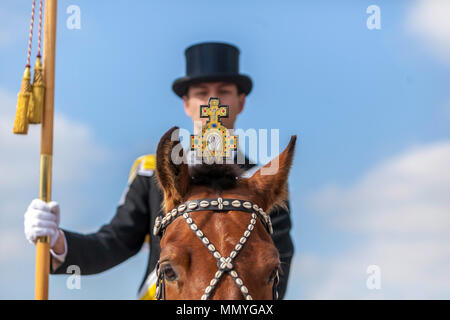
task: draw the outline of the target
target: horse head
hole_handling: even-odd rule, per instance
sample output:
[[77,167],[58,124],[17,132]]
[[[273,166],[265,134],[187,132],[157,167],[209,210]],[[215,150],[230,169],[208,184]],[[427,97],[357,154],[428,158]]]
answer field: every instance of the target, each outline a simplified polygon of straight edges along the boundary
[[[174,127],[163,136],[158,144],[156,174],[159,185],[164,195],[163,205],[166,215],[156,222],[156,231],[162,231],[160,259],[158,263],[158,290],[163,291],[163,299],[273,299],[280,267],[279,253],[270,236],[272,226],[268,213],[275,205],[283,205],[287,199],[287,179],[294,155],[296,136],[292,136],[288,146],[279,156],[248,178],[243,178],[241,169],[236,165],[225,164],[197,165],[189,167],[185,161],[173,161],[173,157],[184,158],[180,141],[171,137],[178,128]],[[275,162],[279,166],[274,174],[264,174],[264,169],[272,167]]]

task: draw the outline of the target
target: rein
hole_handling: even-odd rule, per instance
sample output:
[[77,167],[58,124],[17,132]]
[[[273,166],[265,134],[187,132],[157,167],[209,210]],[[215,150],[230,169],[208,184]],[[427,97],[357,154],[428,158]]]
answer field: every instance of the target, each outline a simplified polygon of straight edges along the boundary
[[[169,224],[179,217],[182,216],[190,228],[202,242],[217,261],[218,270],[209,284],[201,298],[203,300],[209,299],[213,293],[215,288],[223,275],[228,272],[240,290],[246,300],[253,300],[242,280],[234,269],[234,260],[245,244],[253,231],[258,217],[268,233],[273,235],[273,228],[270,216],[266,213],[257,205],[245,200],[222,198],[220,197],[216,199],[209,199],[189,200],[168,212],[163,218],[159,216],[156,218],[153,232],[155,236],[162,236],[165,230]],[[245,232],[228,257],[224,257],[217,251],[215,247],[194,222],[189,213],[196,211],[243,211],[251,214],[251,218]],[[156,300],[165,299],[164,276],[160,269],[159,260],[156,267],[157,279],[155,296]],[[273,290],[273,298],[278,299],[277,287],[279,282],[279,275],[277,271],[274,283]]]

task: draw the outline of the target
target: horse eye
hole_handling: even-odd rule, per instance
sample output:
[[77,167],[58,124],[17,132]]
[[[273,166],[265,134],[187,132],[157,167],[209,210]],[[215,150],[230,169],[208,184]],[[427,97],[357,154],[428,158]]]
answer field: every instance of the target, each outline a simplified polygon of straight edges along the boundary
[[164,275],[164,276],[167,281],[173,281],[177,280],[178,277],[177,274],[171,266],[172,265],[167,264],[163,266],[162,267],[162,272]]

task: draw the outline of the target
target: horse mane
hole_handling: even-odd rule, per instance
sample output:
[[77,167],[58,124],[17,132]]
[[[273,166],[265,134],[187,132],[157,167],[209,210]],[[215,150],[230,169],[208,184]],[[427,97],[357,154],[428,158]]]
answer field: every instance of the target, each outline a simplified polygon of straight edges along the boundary
[[236,187],[238,183],[238,178],[243,174],[243,170],[238,166],[234,164],[217,164],[202,164],[189,167],[189,172],[192,179],[192,183],[195,185],[208,187],[217,191],[227,190]]

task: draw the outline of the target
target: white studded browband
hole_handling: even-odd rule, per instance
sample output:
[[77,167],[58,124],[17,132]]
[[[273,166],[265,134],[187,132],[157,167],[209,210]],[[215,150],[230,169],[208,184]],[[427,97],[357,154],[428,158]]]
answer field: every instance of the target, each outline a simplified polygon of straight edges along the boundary
[[[234,269],[234,260],[250,236],[255,226],[257,217],[259,217],[269,234],[273,233],[272,223],[269,215],[266,213],[257,205],[245,200],[233,199],[223,199],[220,197],[216,199],[191,200],[184,203],[169,212],[162,219],[160,216],[156,218],[153,233],[157,236],[161,236],[168,225],[178,217],[182,215],[189,227],[202,242],[217,261],[218,269],[210,283],[201,298],[203,300],[207,300],[211,295],[224,273],[228,272],[240,290],[246,300],[253,300],[242,280]],[[251,213],[251,219],[243,235],[228,257],[224,257],[217,251],[215,247],[193,221],[190,212],[199,211],[212,211],[242,211]],[[156,299],[160,299],[162,290],[164,276],[161,274],[158,261],[157,268],[157,282],[155,295]],[[277,299],[277,292],[274,290],[276,296],[273,298]]]

